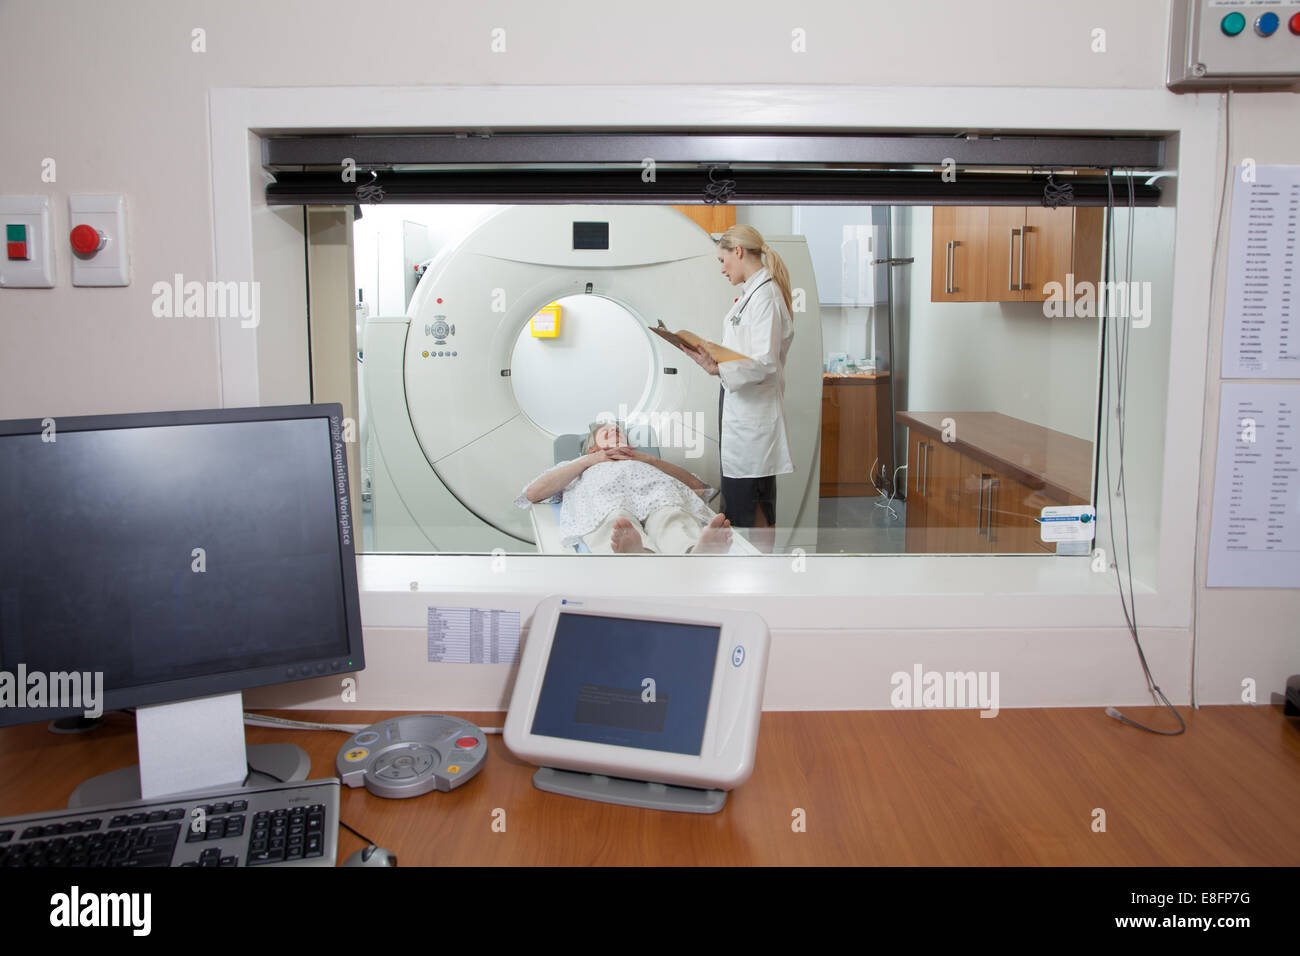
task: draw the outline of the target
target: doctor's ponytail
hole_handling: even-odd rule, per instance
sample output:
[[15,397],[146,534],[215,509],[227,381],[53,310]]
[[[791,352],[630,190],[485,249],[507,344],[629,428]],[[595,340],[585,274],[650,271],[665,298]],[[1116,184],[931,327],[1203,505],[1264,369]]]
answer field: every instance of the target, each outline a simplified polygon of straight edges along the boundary
[[750,225],[738,224],[730,227],[719,239],[717,244],[724,249],[731,250],[737,247],[742,247],[749,253],[760,257],[760,261],[765,265],[780,290],[783,299],[793,320],[792,295],[788,270],[783,260],[775,250],[768,246],[759,232]]

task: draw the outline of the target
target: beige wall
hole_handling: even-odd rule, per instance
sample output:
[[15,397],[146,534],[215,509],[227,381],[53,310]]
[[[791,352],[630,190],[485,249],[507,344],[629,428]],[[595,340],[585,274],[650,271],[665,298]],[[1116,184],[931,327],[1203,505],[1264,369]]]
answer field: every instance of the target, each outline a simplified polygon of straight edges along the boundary
[[[213,406],[219,402],[218,346],[211,321],[152,317],[150,285],[178,274],[201,281],[214,278],[207,93],[212,87],[279,86],[746,83],[1162,89],[1167,14],[1164,3],[1115,0],[1069,5],[1013,0],[916,4],[839,2],[803,7],[762,1],[718,9],[680,1],[625,5],[567,0],[562,8],[536,3],[386,3],[381,16],[351,2],[265,2],[187,3],[12,0],[0,7],[0,74],[9,90],[0,119],[0,165],[6,191],[51,196],[56,238],[66,227],[66,198],[74,192],[126,193],[133,283],[125,289],[72,289],[66,245],[59,245],[56,289],[0,292],[0,418]],[[1243,677],[1255,677],[1265,691],[1300,669],[1300,591],[1200,591],[1199,685],[1203,701],[1233,702]],[[1292,94],[1234,95],[1232,159],[1300,163],[1300,127],[1293,121],[1300,101]],[[1206,448],[1214,448],[1222,306],[1215,306]],[[1202,579],[1213,469],[1201,469]],[[506,53],[490,52],[490,30],[505,28]],[[301,303],[285,302],[280,322],[301,322]],[[206,53],[191,52],[191,30],[206,30]],[[42,159],[57,162],[57,182],[41,182]],[[1106,29],[1106,53],[1091,52],[1095,27]],[[254,227],[260,237],[292,226],[279,220]],[[793,30],[805,31],[807,52],[791,52]],[[870,124],[869,117],[845,117],[845,125]],[[1215,195],[1192,199],[1212,206]]]

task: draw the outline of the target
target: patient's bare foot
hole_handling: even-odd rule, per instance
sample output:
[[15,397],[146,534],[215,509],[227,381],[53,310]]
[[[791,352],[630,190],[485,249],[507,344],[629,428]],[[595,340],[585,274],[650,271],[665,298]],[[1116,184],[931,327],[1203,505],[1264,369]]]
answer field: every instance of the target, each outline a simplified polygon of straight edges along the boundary
[[611,547],[615,553],[645,553],[640,534],[628,519],[621,517],[615,520],[611,537]]
[[692,553],[699,554],[711,553],[715,554],[725,553],[730,549],[733,533],[729,522],[722,513],[716,515],[712,520],[703,530],[696,544],[692,549]]

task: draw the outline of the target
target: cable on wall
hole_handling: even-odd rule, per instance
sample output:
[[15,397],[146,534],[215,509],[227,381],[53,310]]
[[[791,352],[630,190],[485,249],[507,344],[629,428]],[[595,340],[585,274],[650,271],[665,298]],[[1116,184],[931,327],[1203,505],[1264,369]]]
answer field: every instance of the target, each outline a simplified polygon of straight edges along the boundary
[[[1186,732],[1186,723],[1154,680],[1139,638],[1132,575],[1132,566],[1124,466],[1126,427],[1127,376],[1132,324],[1129,317],[1134,253],[1133,236],[1136,205],[1132,169],[1125,172],[1128,188],[1128,229],[1123,283],[1116,281],[1116,257],[1114,241],[1114,213],[1113,170],[1107,170],[1108,205],[1107,226],[1106,289],[1125,288],[1119,315],[1113,308],[1106,308],[1106,317],[1110,327],[1112,365],[1107,366],[1115,383],[1118,469],[1116,483],[1112,485],[1110,454],[1111,388],[1107,384],[1105,419],[1105,458],[1107,510],[1111,546],[1114,553],[1117,584],[1123,612],[1150,690],[1178,720],[1179,730],[1161,730],[1147,726],[1124,715],[1116,708],[1108,706],[1105,711],[1107,715],[1136,728],[1159,735],[1176,736]],[[1123,514],[1125,572],[1121,573],[1119,558],[1120,552],[1115,533],[1115,501],[1117,497]],[[1125,577],[1129,591],[1125,596]]]

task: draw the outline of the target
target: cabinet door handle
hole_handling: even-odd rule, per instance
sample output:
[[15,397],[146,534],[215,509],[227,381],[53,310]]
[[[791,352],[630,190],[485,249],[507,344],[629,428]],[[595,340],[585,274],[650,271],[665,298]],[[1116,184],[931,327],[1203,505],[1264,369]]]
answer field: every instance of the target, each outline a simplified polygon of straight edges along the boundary
[[1029,227],[1026,226],[1020,230],[1020,239],[1019,272],[1017,284],[1017,290],[1024,291],[1025,288],[1024,283],[1025,237]]
[[987,537],[990,544],[995,543],[997,539],[993,532],[994,497],[995,489],[1001,485],[998,477],[990,476],[989,481],[988,506]]
[[919,496],[921,492],[921,458],[924,445],[918,441],[916,447],[916,454],[915,469],[912,473],[913,478],[914,492]]
[[984,495],[985,481],[985,475],[979,474],[979,499],[977,509],[977,536],[983,536]]
[[1015,244],[1015,238],[1016,234],[1019,230],[1015,228],[1009,229],[1008,246],[1008,291],[1015,291],[1012,281]]
[[949,241],[946,245],[945,284],[945,294],[951,294],[954,292],[953,285],[953,269],[955,258],[955,241]]

